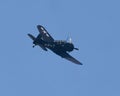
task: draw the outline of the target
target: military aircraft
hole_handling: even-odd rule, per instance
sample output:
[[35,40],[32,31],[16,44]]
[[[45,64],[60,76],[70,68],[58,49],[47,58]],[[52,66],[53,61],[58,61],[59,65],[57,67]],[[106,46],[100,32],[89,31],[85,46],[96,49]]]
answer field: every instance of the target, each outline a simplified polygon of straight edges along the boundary
[[47,31],[43,26],[39,25],[37,25],[37,27],[39,31],[39,33],[37,37],[32,36],[34,35],[28,34],[28,35],[33,41],[33,48],[37,45],[39,45],[43,50],[47,51],[47,49],[49,49],[55,53],[63,58],[64,58],[76,64],[82,65],[82,63],[77,60],[70,55],[69,56],[69,52],[73,51],[75,48],[75,50],[79,50],[79,49],[74,47],[73,43],[72,43],[70,38],[70,41],[62,40],[54,40],[53,38]]

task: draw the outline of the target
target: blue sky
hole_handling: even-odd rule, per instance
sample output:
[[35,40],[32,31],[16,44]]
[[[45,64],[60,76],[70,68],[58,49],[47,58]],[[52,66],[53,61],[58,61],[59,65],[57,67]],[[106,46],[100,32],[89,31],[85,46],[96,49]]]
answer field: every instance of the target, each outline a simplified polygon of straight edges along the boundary
[[[120,1],[118,0],[28,0],[1,0],[0,3],[0,42],[1,46],[0,51],[0,96],[120,96],[120,60],[119,62],[120,54]],[[36,36],[38,33],[37,27],[35,26],[39,24],[43,25],[53,37],[53,38],[58,39],[66,40],[69,33],[72,37],[73,43],[81,50],[71,52],[71,55],[81,61],[85,65],[79,66],[74,64],[56,55],[49,50],[49,52],[44,52],[41,48],[37,47],[33,49],[32,46],[32,42],[26,34],[30,33]]]

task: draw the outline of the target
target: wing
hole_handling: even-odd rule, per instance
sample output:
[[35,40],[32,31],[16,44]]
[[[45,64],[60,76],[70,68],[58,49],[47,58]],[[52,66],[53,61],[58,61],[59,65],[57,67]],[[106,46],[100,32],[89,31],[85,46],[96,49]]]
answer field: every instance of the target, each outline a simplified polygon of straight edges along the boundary
[[54,40],[52,37],[43,26],[39,25],[37,25],[37,27],[41,35],[41,37],[44,41],[49,42],[53,42]]
[[73,57],[67,53],[66,52],[61,55],[61,56],[66,59],[76,64],[82,65],[82,63],[77,60]]

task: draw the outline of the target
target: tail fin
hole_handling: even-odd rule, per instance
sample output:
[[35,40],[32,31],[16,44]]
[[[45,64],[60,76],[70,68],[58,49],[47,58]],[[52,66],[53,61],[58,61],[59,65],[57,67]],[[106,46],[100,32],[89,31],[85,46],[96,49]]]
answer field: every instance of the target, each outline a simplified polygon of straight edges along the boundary
[[28,35],[34,42],[35,38],[33,35],[29,34]]

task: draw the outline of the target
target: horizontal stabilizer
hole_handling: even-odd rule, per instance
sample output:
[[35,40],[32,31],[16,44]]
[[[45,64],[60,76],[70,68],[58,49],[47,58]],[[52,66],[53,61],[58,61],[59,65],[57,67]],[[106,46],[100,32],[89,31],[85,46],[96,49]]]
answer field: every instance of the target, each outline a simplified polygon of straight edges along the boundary
[[34,42],[35,38],[33,35],[29,34],[28,35]]

